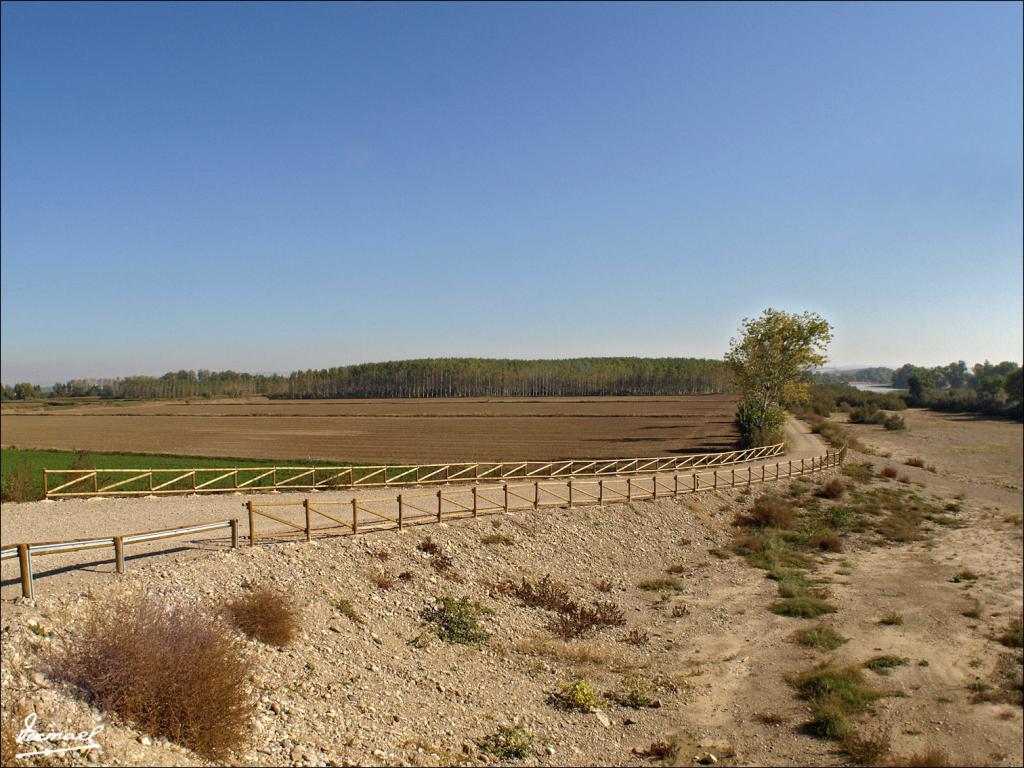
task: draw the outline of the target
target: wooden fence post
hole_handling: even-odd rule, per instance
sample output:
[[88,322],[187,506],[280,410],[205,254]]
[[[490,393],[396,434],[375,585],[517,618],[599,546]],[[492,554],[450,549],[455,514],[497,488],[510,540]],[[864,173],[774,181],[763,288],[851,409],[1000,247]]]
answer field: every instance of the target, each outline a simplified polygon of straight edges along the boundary
[[231,539],[231,548],[238,548],[238,519],[233,517],[230,521]]
[[399,494],[397,498],[398,504],[398,529],[402,531],[403,525],[403,499],[402,494]]
[[752,467],[748,467],[748,488],[751,486],[752,482]]
[[676,498],[679,494],[679,476],[677,472],[674,476],[674,492],[673,494]]
[[303,504],[305,515],[305,532],[307,543],[312,540],[310,503],[308,498],[303,500]]
[[508,483],[503,484],[504,502],[504,511],[506,514],[509,510],[509,500]]
[[113,539],[115,554],[115,560],[116,570],[118,574],[124,574],[124,563],[123,540],[122,536],[115,536]]
[[718,481],[717,470],[718,469],[714,470],[713,471],[713,490],[717,490]]
[[698,492],[699,488],[699,480],[698,473],[694,472],[692,476],[693,484],[693,492]]
[[598,483],[599,489],[598,499],[599,505],[603,507],[603,479],[599,479]]
[[804,460],[805,459],[801,458],[800,463],[800,473],[798,473],[802,476],[803,475],[805,470],[805,465]]
[[472,506],[472,512],[474,518],[478,516],[477,486],[474,485],[472,488],[472,497],[473,501]]
[[351,501],[352,505],[352,524],[353,534],[358,534],[358,505],[357,498],[353,497]]
[[437,494],[438,503],[437,510],[437,521],[438,523],[442,522],[442,507],[443,501],[442,494],[442,490],[438,489]]
[[657,500],[657,475],[652,475],[652,500]]
[[48,476],[49,470],[44,467],[43,474],[44,496],[45,500],[48,496]]
[[539,488],[539,481],[535,481],[535,492],[534,496],[533,509],[536,510],[539,508],[540,493]]
[[627,502],[632,502],[631,487],[631,478],[627,477]]
[[567,480],[568,496],[568,508],[572,508],[573,504],[572,487],[572,479]]
[[735,487],[735,468],[731,468],[731,476],[730,487]]
[[255,516],[252,501],[250,500],[245,503],[248,510],[249,528],[249,542],[250,546],[255,546],[256,533],[255,532]]
[[18,553],[23,597],[29,599],[33,598],[33,584],[31,556],[28,544],[18,544]]

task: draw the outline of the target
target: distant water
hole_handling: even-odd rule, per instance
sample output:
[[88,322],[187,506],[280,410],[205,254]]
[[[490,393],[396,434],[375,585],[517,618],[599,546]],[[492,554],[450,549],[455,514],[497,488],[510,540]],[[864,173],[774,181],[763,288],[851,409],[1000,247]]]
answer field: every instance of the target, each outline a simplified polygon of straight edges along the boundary
[[850,385],[860,390],[864,391],[882,393],[898,393],[907,391],[906,389],[891,387],[893,386],[880,385],[867,382],[850,382]]

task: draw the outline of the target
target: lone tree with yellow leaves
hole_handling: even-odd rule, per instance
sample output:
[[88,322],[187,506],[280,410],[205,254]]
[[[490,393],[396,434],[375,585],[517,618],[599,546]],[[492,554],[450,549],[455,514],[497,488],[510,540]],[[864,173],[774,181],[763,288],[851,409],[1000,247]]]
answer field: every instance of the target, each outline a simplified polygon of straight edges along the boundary
[[758,318],[743,320],[740,337],[731,339],[725,359],[734,384],[743,396],[738,408],[736,422],[740,430],[744,447],[768,445],[783,441],[784,407],[796,405],[808,399],[811,370],[827,362],[825,352],[832,339],[832,326],[817,313],[792,314],[769,308]]

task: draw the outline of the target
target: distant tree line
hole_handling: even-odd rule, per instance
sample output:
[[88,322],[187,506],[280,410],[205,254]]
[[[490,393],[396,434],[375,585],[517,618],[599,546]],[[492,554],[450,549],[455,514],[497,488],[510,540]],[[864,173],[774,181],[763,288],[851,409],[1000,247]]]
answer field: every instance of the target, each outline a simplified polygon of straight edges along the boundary
[[815,374],[815,380],[821,383],[830,384],[840,384],[852,382],[859,382],[880,385],[891,385],[895,370],[888,367],[870,367],[861,369],[837,371],[822,372]]
[[723,361],[692,358],[581,358],[561,360],[525,360],[462,358],[428,359],[363,364],[294,372],[289,375],[265,375],[207,370],[170,372],[159,377],[139,376],[111,379],[76,379],[54,385],[49,392],[24,384],[3,388],[3,398],[20,400],[44,397],[82,397],[140,399],[263,396],[302,399],[397,397],[474,397],[647,395],[705,394],[729,391],[729,375]]

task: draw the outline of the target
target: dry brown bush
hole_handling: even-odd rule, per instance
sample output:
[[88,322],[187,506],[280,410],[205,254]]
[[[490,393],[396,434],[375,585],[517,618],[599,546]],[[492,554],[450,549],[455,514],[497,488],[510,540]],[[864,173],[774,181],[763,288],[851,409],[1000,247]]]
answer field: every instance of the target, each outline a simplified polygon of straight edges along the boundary
[[550,629],[559,636],[565,639],[572,639],[586,636],[591,633],[606,627],[625,625],[625,618],[623,612],[615,604],[605,601],[593,603],[589,606],[582,606],[574,603],[569,607],[556,615],[549,624]]
[[299,620],[298,612],[291,600],[283,595],[265,587],[251,591],[227,605],[227,614],[232,624],[250,637],[272,645],[283,647],[291,641],[297,632]]
[[417,549],[422,552],[429,554],[435,554],[441,551],[440,545],[432,539],[433,538],[429,536],[417,545]]
[[841,479],[837,478],[833,478],[824,485],[821,493],[824,497],[832,499],[839,499],[845,494],[846,488]]
[[895,467],[887,466],[882,469],[881,474],[883,476],[890,479],[895,479],[898,475],[898,471]]
[[388,573],[384,571],[380,571],[371,574],[368,579],[381,590],[389,590],[395,586],[395,579]]
[[920,468],[924,468],[926,465],[924,459],[917,457],[911,457],[906,459],[905,465]]
[[764,527],[791,528],[795,522],[791,504],[782,499],[768,495],[763,495],[756,500],[750,512],[746,515],[738,514],[734,521],[735,525],[750,527]]
[[73,634],[65,651],[50,658],[50,675],[85,690],[94,706],[117,714],[148,734],[176,741],[208,759],[221,762],[244,745],[255,708],[245,682],[250,671],[246,651],[221,623],[191,606],[166,605],[149,596],[132,602],[126,601],[94,614]]

